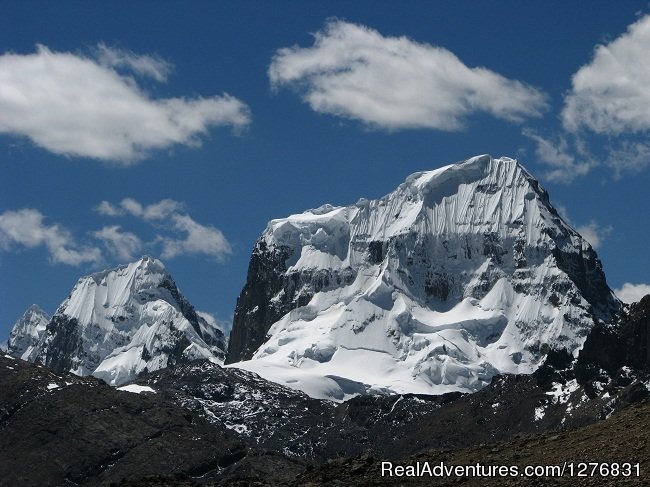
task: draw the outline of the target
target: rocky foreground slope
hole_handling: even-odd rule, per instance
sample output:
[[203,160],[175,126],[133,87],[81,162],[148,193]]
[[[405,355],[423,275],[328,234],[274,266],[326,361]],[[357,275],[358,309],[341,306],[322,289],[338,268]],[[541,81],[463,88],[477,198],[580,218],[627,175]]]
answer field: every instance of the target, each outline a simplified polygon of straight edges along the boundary
[[214,482],[229,475],[232,469],[275,472],[274,480],[289,480],[304,468],[302,464],[272,453],[252,450],[241,441],[186,410],[152,393],[139,394],[118,390],[97,379],[65,373],[58,374],[46,368],[6,356],[0,356],[0,485],[19,486],[122,485],[131,481],[136,485],[166,485],[180,479]]

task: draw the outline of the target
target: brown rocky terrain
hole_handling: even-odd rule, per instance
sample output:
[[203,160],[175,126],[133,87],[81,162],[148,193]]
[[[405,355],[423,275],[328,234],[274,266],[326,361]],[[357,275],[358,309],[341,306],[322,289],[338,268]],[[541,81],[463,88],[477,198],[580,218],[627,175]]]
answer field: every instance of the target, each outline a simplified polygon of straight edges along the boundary
[[401,486],[419,485],[438,486],[533,486],[566,485],[603,486],[618,485],[645,486],[650,484],[650,402],[645,401],[626,408],[607,419],[584,427],[535,435],[518,435],[509,441],[484,444],[469,448],[450,450],[432,450],[426,453],[410,456],[393,463],[405,466],[425,462],[437,465],[443,462],[447,465],[475,465],[478,461],[483,465],[499,465],[523,467],[527,465],[561,465],[565,462],[581,462],[630,463],[639,465],[640,475],[623,476],[611,477],[598,475],[586,477],[575,476],[527,478],[521,477],[491,478],[431,477],[413,478],[381,477],[381,459],[366,456],[332,461],[322,466],[300,474],[292,485],[299,486],[372,485]]

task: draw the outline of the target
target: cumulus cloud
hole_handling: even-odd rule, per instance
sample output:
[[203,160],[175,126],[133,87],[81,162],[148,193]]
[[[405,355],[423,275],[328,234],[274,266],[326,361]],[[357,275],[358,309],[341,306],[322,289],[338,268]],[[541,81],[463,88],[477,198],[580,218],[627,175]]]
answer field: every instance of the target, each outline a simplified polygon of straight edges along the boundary
[[650,144],[638,141],[622,141],[616,146],[609,149],[606,161],[607,165],[613,169],[617,179],[624,173],[628,172],[635,173],[643,170],[650,166]]
[[154,224],[158,233],[154,241],[148,245],[154,246],[159,245],[162,258],[169,259],[182,255],[203,255],[220,260],[232,253],[232,247],[221,231],[213,226],[200,224],[185,212],[185,204],[171,199],[166,199],[145,206],[133,198],[125,198],[117,204],[113,204],[107,201],[103,201],[94,209],[100,214],[113,217],[129,215]]
[[576,151],[573,145],[570,144],[566,137],[562,136],[556,136],[553,138],[547,138],[530,129],[524,129],[521,133],[535,143],[535,152],[540,162],[552,167],[545,175],[548,180],[567,184],[573,181],[576,177],[586,175],[597,163],[584,151]]
[[173,214],[183,210],[184,206],[182,203],[169,199],[164,199],[159,202],[148,205],[143,205],[133,198],[124,198],[118,205],[114,205],[107,201],[103,201],[94,209],[99,213],[106,216],[118,216],[129,215],[147,220],[158,220],[166,218]]
[[113,226],[107,226],[98,231],[92,232],[93,237],[103,242],[110,254],[118,259],[122,262],[127,262],[133,260],[136,255],[142,250],[143,244],[139,237],[132,233],[122,231],[120,226],[115,225]]
[[580,235],[590,243],[592,247],[596,249],[600,247],[601,243],[612,233],[613,229],[611,226],[603,226],[594,220],[591,221],[591,222],[585,225],[578,226],[576,230]]
[[212,126],[245,127],[250,121],[250,109],[241,101],[227,94],[209,97],[153,99],[141,88],[133,76],[121,73],[119,69],[124,68],[138,75],[146,75],[158,81],[165,81],[171,66],[156,57],[138,55],[125,51],[112,49],[100,44],[95,58],[67,52],[55,52],[42,45],[37,46],[36,53],[24,55],[7,53],[0,56],[0,133],[26,137],[39,146],[56,154],[91,158],[126,165],[132,164],[145,157],[153,150],[165,149],[177,144],[194,146],[200,144],[200,136],[206,134]]
[[391,130],[414,128],[427,128],[443,130],[457,130],[462,128],[467,116],[476,112],[484,112],[501,119],[519,121],[526,117],[539,116],[546,106],[546,95],[537,89],[519,81],[510,79],[483,67],[470,68],[451,52],[443,48],[416,42],[405,37],[385,37],[376,31],[367,27],[333,19],[314,35],[314,46],[306,48],[296,46],[279,49],[273,57],[268,73],[272,87],[289,86],[295,88],[314,111],[358,120],[370,126]]
[[623,132],[647,132],[650,128],[650,64],[646,63],[650,41],[650,15],[646,15],[630,26],[627,32],[608,44],[596,46],[592,60],[577,71],[572,78],[572,88],[566,97],[562,117],[565,128],[570,131],[576,131],[584,128],[600,134],[619,134]]
[[52,262],[77,266],[86,263],[97,264],[104,263],[101,248],[105,248],[105,255],[112,257],[123,263],[131,261],[144,251],[156,253],[166,260],[180,256],[201,255],[220,261],[232,253],[231,245],[222,232],[213,226],[202,224],[196,221],[185,211],[183,203],[169,199],[165,199],[145,206],[133,198],[125,198],[118,205],[103,200],[94,210],[103,216],[112,217],[130,216],[145,222],[154,229],[155,235],[152,239],[144,240],[134,233],[122,229],[121,225],[107,225],[98,230],[88,232],[84,238],[84,242],[77,241],[69,230],[58,224],[47,224],[45,216],[39,210],[26,208],[14,211],[10,210],[0,213],[0,251],[10,251],[16,248],[28,248],[45,247]]
[[650,44],[650,15],[646,15],[628,27],[625,33],[609,43],[596,46],[592,59],[572,76],[572,87],[565,97],[561,117],[564,130],[580,140],[585,133],[607,137],[603,147],[596,151],[602,155],[597,164],[593,161],[576,165],[575,161],[566,162],[563,169],[558,164],[558,170],[579,175],[587,172],[595,165],[603,164],[612,169],[616,178],[627,172],[638,172],[650,166],[650,66],[646,61]]
[[646,295],[650,294],[650,284],[640,284],[624,283],[622,287],[618,289],[614,289],[615,293],[620,300],[626,303],[630,303],[637,302]]
[[650,15],[646,15],[628,27],[626,32],[611,42],[596,46],[591,60],[576,71],[571,80],[572,87],[565,96],[561,116],[562,127],[560,132],[547,138],[530,129],[523,129],[523,135],[534,142],[539,161],[552,167],[546,176],[551,181],[569,183],[577,177],[585,175],[598,165],[613,169],[615,179],[625,173],[642,171],[650,166],[650,67],[646,61],[650,39]]
[[76,266],[86,263],[97,263],[101,261],[101,253],[99,249],[87,246],[81,246],[76,243],[68,230],[57,224],[49,225],[44,222],[45,216],[37,210],[27,208],[14,211],[8,210],[0,215],[0,249],[7,251],[16,246],[20,246],[30,248],[45,247],[52,262]]
[[222,232],[214,227],[201,225],[195,221],[188,215],[174,215],[172,218],[174,229],[185,235],[181,238],[174,238],[162,237],[159,239],[163,246],[162,253],[162,258],[172,258],[179,255],[196,254],[200,254],[215,258],[219,260],[232,253],[231,246],[224,236]]

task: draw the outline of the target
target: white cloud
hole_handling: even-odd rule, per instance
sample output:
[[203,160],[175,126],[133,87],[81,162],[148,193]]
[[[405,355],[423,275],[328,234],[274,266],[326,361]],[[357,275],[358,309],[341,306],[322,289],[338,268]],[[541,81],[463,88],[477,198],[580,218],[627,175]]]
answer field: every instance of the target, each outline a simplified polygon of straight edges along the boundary
[[174,215],[172,219],[174,223],[174,229],[185,234],[183,238],[178,239],[163,237],[159,239],[163,243],[162,258],[172,258],[179,255],[196,254],[201,254],[218,259],[221,259],[233,252],[231,246],[224,236],[222,232],[214,227],[202,225],[196,222],[188,215]]
[[553,168],[544,175],[548,180],[567,184],[573,181],[576,177],[585,175],[596,165],[595,161],[587,155],[585,151],[576,151],[569,143],[565,137],[561,136],[557,137],[553,140],[542,136],[530,129],[523,129],[522,134],[534,142],[536,146],[535,152],[539,161]]
[[428,128],[444,130],[458,130],[462,127],[467,116],[476,112],[485,112],[502,119],[519,121],[526,117],[538,116],[546,106],[546,96],[540,91],[519,81],[509,79],[483,67],[470,68],[449,51],[443,48],[416,42],[405,37],[384,37],[373,29],[337,20],[328,22],[322,31],[316,33],[313,47],[305,48],[295,46],[278,50],[273,57],[268,73],[273,88],[287,85],[296,88],[314,111],[360,120],[371,126],[392,130],[412,128]]
[[159,202],[144,206],[136,200],[132,198],[124,198],[118,205],[114,205],[107,201],[102,201],[94,210],[105,216],[122,216],[127,214],[136,217],[142,218],[146,220],[160,220],[168,217],[183,210],[184,206],[182,203],[169,199],[164,199]]
[[159,82],[164,82],[172,70],[173,66],[168,62],[157,56],[147,55],[140,55],[127,50],[110,47],[101,43],[97,46],[96,53],[97,60],[100,64],[109,68],[126,68],[131,70],[137,74],[150,77]]
[[122,209],[113,205],[107,201],[103,201],[94,209],[100,214],[106,216],[119,216],[123,214]]
[[614,292],[620,300],[626,303],[630,303],[637,302],[646,295],[650,293],[650,284],[638,284],[624,283],[622,287],[618,289],[614,289]]
[[116,217],[129,215],[146,222],[155,229],[156,234],[152,241],[144,241],[134,233],[124,230],[118,225],[110,225],[88,233],[92,239],[85,243],[76,242],[70,231],[58,224],[49,225],[45,223],[45,216],[36,209],[22,209],[15,211],[8,210],[0,214],[0,251],[9,251],[17,247],[35,248],[46,247],[52,262],[73,265],[88,263],[98,264],[103,262],[100,244],[105,247],[109,255],[123,263],[131,261],[144,250],[158,252],[162,258],[169,259],[183,255],[203,255],[217,260],[221,260],[232,253],[232,247],[221,231],[213,226],[200,224],[184,211],[184,205],[180,202],[169,199],[165,199],[149,205],[144,205],[132,198],[125,198],[117,206],[104,200],[95,210],[103,216]]
[[21,209],[16,211],[7,210],[0,215],[0,250],[10,250],[13,246],[18,245],[29,248],[46,247],[52,262],[76,266],[85,263],[98,263],[102,259],[99,249],[76,244],[70,232],[58,224],[48,225],[44,223],[45,216],[35,209]]
[[224,125],[240,128],[246,126],[250,120],[249,108],[239,100],[227,94],[212,97],[152,99],[137,83],[133,77],[119,73],[116,68],[125,67],[138,74],[144,74],[163,81],[169,72],[169,66],[153,56],[140,56],[124,51],[115,50],[99,45],[97,59],[67,52],[54,52],[39,44],[35,53],[26,55],[7,53],[0,56],[0,132],[29,138],[35,144],[55,154],[85,157],[127,165],[146,157],[151,151],[168,148],[176,144],[195,145],[200,143],[199,136],[206,134],[210,127]]
[[646,15],[628,28],[627,32],[608,44],[597,46],[592,60],[577,71],[572,78],[572,89],[565,98],[565,105],[562,112],[562,119],[565,129],[574,132],[584,128],[600,134],[615,135],[625,132],[647,132],[650,128],[650,63],[647,62],[650,43],[650,15]]
[[182,255],[205,255],[220,260],[232,253],[231,245],[220,230],[212,226],[199,224],[185,212],[183,203],[170,199],[165,199],[149,205],[144,205],[132,198],[126,198],[116,205],[103,200],[94,210],[105,216],[132,216],[154,224],[159,233],[151,246],[160,245],[161,258],[169,259]]
[[129,262],[133,260],[137,253],[142,250],[143,244],[141,240],[134,234],[129,232],[125,232],[121,230],[120,226],[115,225],[104,227],[98,231],[92,232],[92,236],[104,243],[111,255],[123,262]]
[[585,225],[578,226],[576,230],[580,235],[590,243],[592,247],[596,249],[599,248],[604,239],[608,237],[614,229],[610,226],[603,227],[594,220],[591,221],[591,222]]
[[646,61],[650,44],[650,15],[646,15],[628,27],[626,32],[611,42],[595,46],[593,58],[572,76],[572,88],[565,96],[561,117],[564,134],[550,138],[545,138],[529,130],[524,130],[524,135],[535,142],[537,155],[541,162],[550,165],[553,169],[546,175],[551,181],[570,182],[576,177],[585,175],[597,166],[606,166],[612,169],[616,179],[626,172],[638,172],[650,167],[650,66]]
[[650,166],[650,144],[641,142],[623,141],[615,147],[611,148],[608,152],[606,164],[614,169],[615,177],[619,178],[623,172],[639,172]]

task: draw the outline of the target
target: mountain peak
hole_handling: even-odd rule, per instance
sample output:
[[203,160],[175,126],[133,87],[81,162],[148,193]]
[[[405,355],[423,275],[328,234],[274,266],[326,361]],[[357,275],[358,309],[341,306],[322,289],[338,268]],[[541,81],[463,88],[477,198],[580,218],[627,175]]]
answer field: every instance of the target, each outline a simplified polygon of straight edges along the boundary
[[23,315],[24,317],[37,314],[46,316],[50,316],[37,304],[33,304],[28,307],[28,308]]
[[[491,155],[486,154],[478,156],[472,157],[466,160],[451,164],[432,170],[416,172],[407,177],[406,184],[412,184],[419,187],[424,186],[433,181],[442,174],[447,173],[448,177],[456,176],[460,178],[459,183],[465,178],[477,178],[484,177],[490,170],[493,159]],[[511,161],[517,163],[513,160],[508,158],[498,159],[500,161]]]
[[161,272],[166,272],[166,269],[163,263],[159,260],[150,256],[146,255],[136,262],[144,269]]
[[247,282],[237,302],[227,362],[252,359],[240,366],[310,393],[345,397],[352,392],[380,391],[430,393],[478,390],[497,373],[531,373],[542,363],[549,348],[565,348],[576,353],[596,319],[608,319],[620,306],[606,283],[601,264],[591,246],[558,216],[545,190],[516,159],[483,155],[428,171],[412,174],[392,192],[377,200],[362,199],[349,207],[326,207],[270,221],[253,252]]
[[134,261],[126,264],[122,264],[115,267],[102,270],[80,278],[80,281],[84,279],[92,279],[97,282],[101,282],[106,276],[117,272],[121,275],[128,274],[169,274],[165,266],[159,259],[146,255]]
[[[112,384],[122,384],[141,372],[155,370],[176,363],[198,359],[222,360],[225,353],[225,340],[222,332],[198,316],[194,308],[180,292],[161,261],[147,255],[136,261],[80,278],[67,299],[61,304],[52,318],[47,320],[47,328],[43,327],[43,336],[27,359],[42,363],[60,371],[70,371],[80,375],[92,374]],[[23,328],[15,327],[12,336],[21,337],[27,333]]]
[[24,313],[19,320],[15,323],[7,343],[7,351],[12,355],[27,360],[31,360],[39,345],[45,332],[47,324],[52,317],[36,304],[32,304]]

